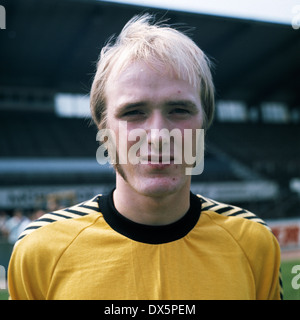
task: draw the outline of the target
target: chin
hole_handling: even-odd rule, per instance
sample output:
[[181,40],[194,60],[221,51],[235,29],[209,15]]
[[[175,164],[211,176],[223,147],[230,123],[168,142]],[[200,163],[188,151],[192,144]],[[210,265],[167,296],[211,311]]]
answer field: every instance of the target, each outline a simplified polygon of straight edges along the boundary
[[163,177],[165,178],[159,177],[161,178],[155,178],[141,179],[137,184],[135,188],[138,192],[138,193],[142,194],[146,196],[157,197],[167,196],[168,195],[175,194],[180,191],[181,191],[184,186],[185,186],[187,182],[175,177]]
[[144,170],[143,166],[141,171],[140,168],[142,167],[137,166],[133,171],[131,167],[129,171],[125,166],[118,165],[116,167],[117,175],[119,182],[128,186],[132,189],[139,194],[146,196],[153,197],[162,197],[180,192],[185,188],[190,188],[191,176],[185,175],[185,169],[178,166],[175,167],[176,170],[166,170],[165,172],[156,169],[154,170]]

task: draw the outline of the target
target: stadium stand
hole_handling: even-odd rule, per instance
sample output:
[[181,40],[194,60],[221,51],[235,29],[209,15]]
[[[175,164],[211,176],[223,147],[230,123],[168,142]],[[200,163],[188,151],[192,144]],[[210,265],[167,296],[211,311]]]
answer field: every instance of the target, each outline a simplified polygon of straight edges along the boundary
[[[1,4],[6,8],[7,29],[0,32],[1,46],[6,49],[0,51],[0,200],[0,208],[12,213],[18,203],[16,193],[29,210],[34,208],[34,198],[42,189],[54,191],[72,185],[78,196],[85,186],[93,192],[101,192],[101,186],[112,184],[114,173],[107,166],[101,169],[94,158],[97,147],[95,127],[91,126],[89,118],[60,118],[54,111],[56,93],[70,93],[86,95],[89,91],[99,51],[109,36],[120,31],[121,27],[134,15],[146,11],[143,7],[96,1],[33,0],[29,2],[18,0],[3,0]],[[264,101],[282,102],[295,116],[283,123],[265,123],[261,113],[256,117],[250,117],[242,122],[223,121],[217,118],[206,137],[206,154],[203,174],[192,177],[196,190],[210,190],[217,200],[229,201],[253,211],[263,218],[274,218],[298,216],[299,195],[290,189],[290,180],[300,178],[299,157],[299,56],[300,44],[298,34],[291,26],[189,13],[151,9],[157,15],[184,30],[188,29],[193,38],[213,61],[217,100],[243,101],[248,114],[254,108],[258,109]],[[239,195],[234,199],[230,198],[230,194]]]
[[17,112],[1,111],[0,129],[1,137],[0,139],[1,147],[0,153],[1,157],[39,157],[43,158],[47,157],[51,158],[60,157],[91,157],[95,155],[96,141],[95,136],[96,132],[95,128],[89,128],[88,124],[91,120],[84,120],[77,118],[61,118],[50,112]]
[[300,136],[299,124],[287,123],[288,124],[247,123],[221,124],[219,123],[214,126],[214,129],[209,132],[210,138],[217,146],[225,152],[229,153],[247,165],[254,170],[267,177],[278,180],[283,185],[287,185],[292,178],[299,175],[300,169],[300,150],[299,146]]
[[[216,89],[217,111],[215,121],[206,136],[204,171],[201,175],[192,177],[192,190],[209,198],[248,209],[267,221],[278,239],[283,253],[294,259],[299,256],[300,240],[300,118],[299,91],[300,85],[299,32],[290,25],[252,21],[200,14],[154,9],[95,0],[2,0],[1,4],[6,10],[6,30],[0,30],[0,212],[0,273],[7,268],[13,244],[10,240],[12,225],[20,226],[21,222],[36,219],[42,214],[89,199],[98,193],[102,193],[114,186],[114,172],[108,165],[100,166],[96,160],[97,143],[95,126],[91,125],[89,117],[61,117],[55,111],[55,96],[62,93],[87,95],[90,89],[97,59],[101,48],[112,34],[119,33],[124,24],[134,15],[147,11],[155,12],[159,18],[166,19],[180,29],[186,31],[213,61],[213,76]],[[264,102],[279,103],[285,107],[286,112],[274,121],[268,121],[263,112]],[[237,117],[237,108],[230,112],[219,101],[243,103],[244,112]],[[285,290],[289,290],[291,270],[286,268],[287,280],[284,284]],[[0,276],[0,289],[4,288]]]

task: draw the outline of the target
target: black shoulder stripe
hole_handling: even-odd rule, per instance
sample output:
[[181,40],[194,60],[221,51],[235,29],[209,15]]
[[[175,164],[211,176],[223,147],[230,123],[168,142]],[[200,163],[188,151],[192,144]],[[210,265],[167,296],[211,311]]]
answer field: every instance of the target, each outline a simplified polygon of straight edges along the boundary
[[46,222],[51,223],[55,221],[56,221],[58,220],[47,218],[41,218],[36,221],[38,222]]
[[25,229],[27,230],[32,230],[40,228],[40,225],[35,225],[37,226],[30,226]]
[[[243,209],[241,209],[233,213],[227,215],[230,216],[238,216],[244,213],[248,213],[248,211]],[[221,212],[218,212],[218,210],[215,211],[219,213]]]
[[229,210],[235,209],[234,208],[230,206],[226,206],[224,207],[216,210],[214,211],[220,214],[221,214],[228,211]]
[[78,215],[83,216],[87,215],[89,213],[82,212],[80,211],[67,208],[65,209],[64,210],[64,211]]
[[253,215],[255,216],[243,217],[246,219],[250,220],[254,220],[259,223],[263,225],[269,229],[270,229],[268,225],[263,220],[257,216]]
[[21,235],[20,235],[17,241],[17,242],[24,238],[26,235],[27,234],[23,234]]

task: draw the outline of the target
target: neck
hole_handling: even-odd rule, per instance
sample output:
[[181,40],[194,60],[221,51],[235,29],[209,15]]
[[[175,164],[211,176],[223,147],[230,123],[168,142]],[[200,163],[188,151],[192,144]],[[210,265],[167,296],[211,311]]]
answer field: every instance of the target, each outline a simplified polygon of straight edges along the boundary
[[188,210],[190,205],[190,183],[179,190],[173,193],[160,196],[151,196],[142,194],[135,190],[126,182],[125,182],[121,176],[117,181],[115,190],[113,196],[114,204],[117,210],[125,217],[134,222],[147,225],[165,225],[170,224],[182,218]]

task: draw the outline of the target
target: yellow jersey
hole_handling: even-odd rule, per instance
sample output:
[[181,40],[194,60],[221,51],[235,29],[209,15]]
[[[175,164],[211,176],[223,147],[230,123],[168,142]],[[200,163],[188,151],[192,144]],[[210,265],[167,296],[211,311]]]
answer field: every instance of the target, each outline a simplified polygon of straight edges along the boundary
[[276,239],[264,222],[251,212],[237,207],[224,204],[190,193],[190,209],[180,220],[166,226],[152,226],[135,223],[121,215],[114,206],[112,192],[107,195],[99,195],[90,200],[72,207],[46,214],[31,224],[21,235],[14,248],[8,271],[8,284],[11,299],[62,299],[143,300],[252,299],[281,299],[280,271],[280,249]]

